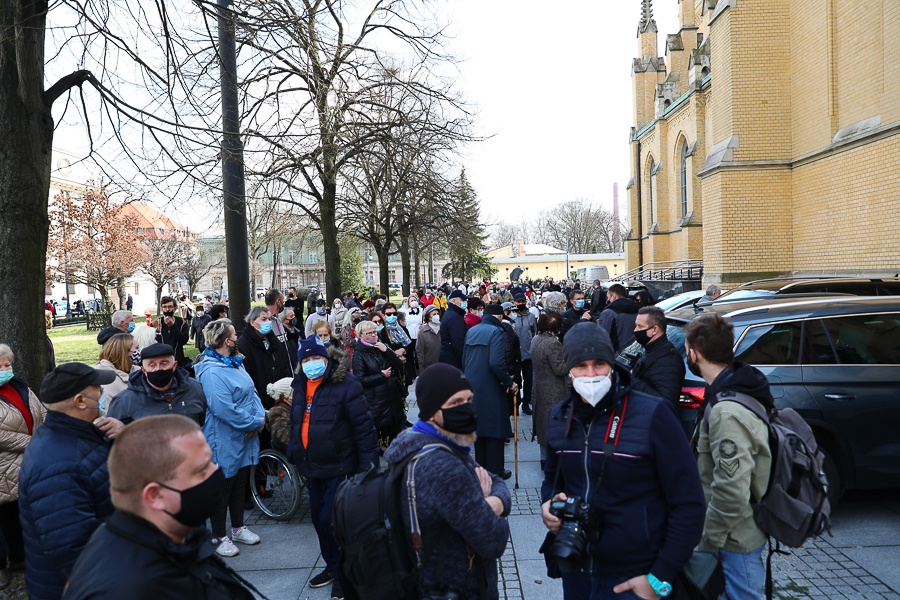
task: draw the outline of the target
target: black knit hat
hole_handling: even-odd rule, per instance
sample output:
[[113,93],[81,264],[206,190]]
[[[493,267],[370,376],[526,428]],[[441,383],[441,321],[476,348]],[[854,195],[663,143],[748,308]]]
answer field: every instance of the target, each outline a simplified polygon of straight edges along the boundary
[[465,294],[461,291],[457,289],[452,292],[449,296],[450,300],[458,298],[464,301],[468,299],[467,298]]
[[499,316],[503,314],[503,309],[501,305],[497,304],[489,304],[485,306],[484,313],[490,315]]
[[575,325],[565,335],[563,344],[564,348],[564,357],[566,369],[570,370],[574,365],[587,360],[601,360],[613,366],[615,359],[615,355],[609,335],[605,329],[599,325],[591,322],[583,322]]
[[420,373],[416,383],[415,393],[419,412],[419,418],[424,421],[429,420],[443,405],[449,398],[461,390],[472,389],[471,383],[462,371],[448,364],[442,363],[437,363],[430,366]]

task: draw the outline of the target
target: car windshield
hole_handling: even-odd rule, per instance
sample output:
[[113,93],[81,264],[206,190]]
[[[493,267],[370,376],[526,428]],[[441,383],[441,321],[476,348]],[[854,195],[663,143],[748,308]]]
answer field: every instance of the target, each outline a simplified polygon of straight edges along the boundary
[[777,291],[773,290],[757,289],[736,289],[723,293],[720,297],[715,300],[719,301],[724,299],[735,300],[751,298],[768,297],[772,297],[777,295]]
[[696,294],[688,293],[679,294],[659,301],[654,305],[665,312],[677,308],[684,306],[700,298],[703,294],[701,291]]

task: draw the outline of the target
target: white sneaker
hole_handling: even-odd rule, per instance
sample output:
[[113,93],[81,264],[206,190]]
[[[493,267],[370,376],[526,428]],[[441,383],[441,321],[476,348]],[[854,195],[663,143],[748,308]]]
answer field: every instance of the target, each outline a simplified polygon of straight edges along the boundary
[[232,531],[231,541],[251,545],[259,543],[261,539],[258,535],[252,532],[246,527],[242,527],[236,531]]
[[227,557],[231,557],[235,556],[239,554],[239,550],[229,538],[225,537],[220,539],[218,545],[216,549],[216,553],[221,556]]

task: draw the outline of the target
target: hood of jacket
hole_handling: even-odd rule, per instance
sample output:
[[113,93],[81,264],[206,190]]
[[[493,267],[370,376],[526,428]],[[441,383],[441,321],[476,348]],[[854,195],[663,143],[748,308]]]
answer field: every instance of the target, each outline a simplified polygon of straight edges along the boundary
[[634,301],[629,298],[619,298],[609,303],[607,308],[619,313],[630,314],[636,314],[640,307]]
[[711,406],[718,402],[716,398],[719,392],[728,391],[741,392],[754,398],[762,404],[768,411],[774,407],[774,400],[769,387],[769,381],[763,373],[751,365],[737,361],[731,366],[725,368],[708,387],[705,397],[710,398]]

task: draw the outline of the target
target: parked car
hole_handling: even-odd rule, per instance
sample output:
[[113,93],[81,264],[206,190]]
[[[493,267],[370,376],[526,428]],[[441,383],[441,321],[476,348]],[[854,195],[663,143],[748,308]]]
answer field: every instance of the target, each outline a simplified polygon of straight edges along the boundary
[[[811,426],[826,456],[825,469],[830,483],[829,496],[835,503],[845,489],[900,487],[900,393],[900,297],[874,297],[840,296],[800,300],[784,297],[712,304],[701,308],[682,309],[668,313],[667,337],[684,355],[684,326],[699,315],[713,311],[729,319],[734,325],[735,359],[756,366],[768,377],[777,407],[791,407],[798,411]],[[682,422],[691,432],[703,401],[706,383],[687,371],[680,401]],[[617,358],[622,364],[630,364],[641,347],[633,343]]]
[[755,297],[769,297],[785,295],[817,293],[829,293],[848,294],[860,296],[889,296],[900,295],[900,279],[858,278],[779,278],[754,281],[737,287],[722,294],[714,302],[730,301]]
[[705,290],[697,290],[681,293],[658,301],[655,306],[666,312],[693,305],[697,301],[705,295]]

